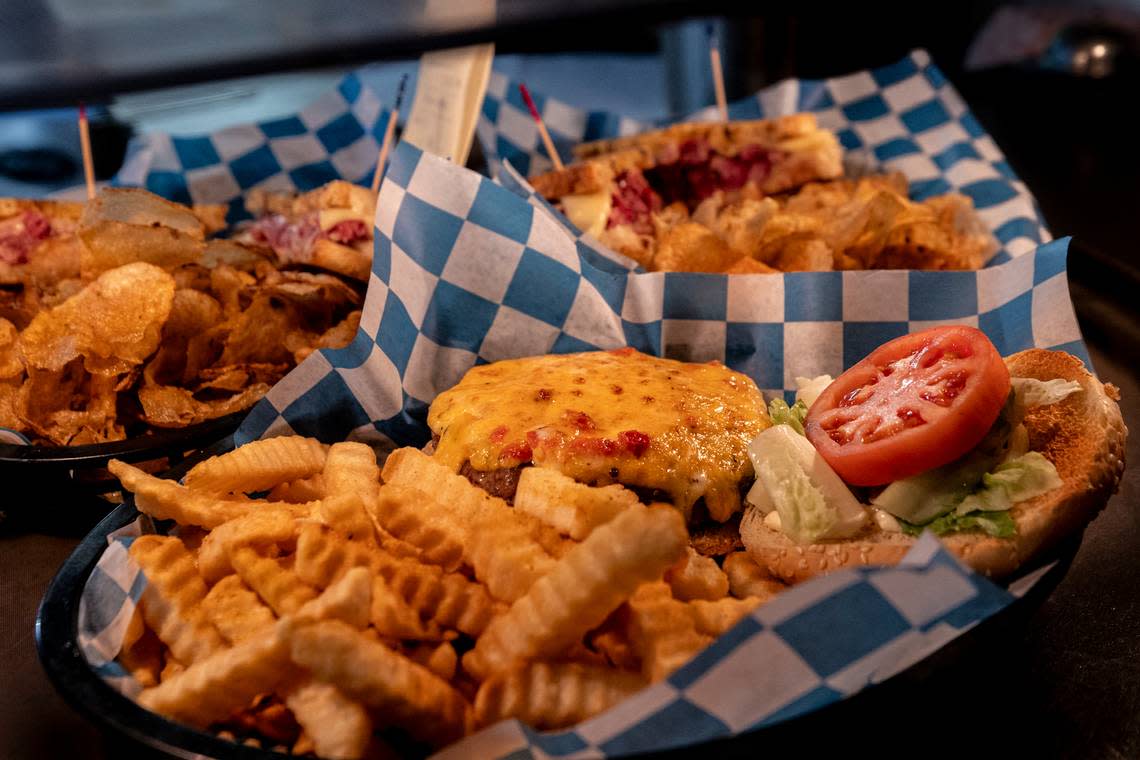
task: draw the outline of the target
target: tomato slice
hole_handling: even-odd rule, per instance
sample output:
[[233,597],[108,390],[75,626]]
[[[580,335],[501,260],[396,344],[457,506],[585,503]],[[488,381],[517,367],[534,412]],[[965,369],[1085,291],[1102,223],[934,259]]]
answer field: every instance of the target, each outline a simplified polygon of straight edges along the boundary
[[868,486],[882,485],[949,463],[973,449],[992,427],[1007,399],[1011,385],[1009,371],[993,344],[980,330],[965,326],[944,326],[904,336],[883,345],[838,377],[812,404],[805,421],[805,434],[824,458],[848,484]]

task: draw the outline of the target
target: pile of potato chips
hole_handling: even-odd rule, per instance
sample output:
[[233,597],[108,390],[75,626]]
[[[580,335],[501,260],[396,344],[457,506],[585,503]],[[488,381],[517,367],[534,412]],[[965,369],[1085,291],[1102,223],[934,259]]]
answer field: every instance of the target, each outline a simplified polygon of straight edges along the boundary
[[375,757],[444,746],[502,719],[516,718],[540,730],[579,723],[674,671],[756,607],[784,588],[740,551],[719,563],[692,550],[682,515],[668,505],[645,506],[623,486],[589,487],[542,467],[523,470],[513,509],[416,448],[392,452],[381,469],[372,448],[362,443],[322,444],[312,438],[280,437],[254,442],[196,465],[179,485],[115,460],[109,466],[146,516],[178,523],[171,535],[148,534],[133,540],[128,551],[147,581],[117,659],[142,687],[137,702],[170,718],[240,742],[329,758]]
[[156,428],[183,427],[248,408],[298,362],[317,348],[345,346],[354,337],[359,321],[363,285],[321,271],[285,270],[270,250],[210,236],[224,225],[224,207],[184,207],[141,190],[107,189],[77,212],[74,204],[38,204],[34,212],[67,221],[68,234],[54,236],[22,265],[6,265],[0,289],[0,426],[23,432],[38,444],[69,446],[119,440]]
[[977,214],[969,197],[954,192],[918,202],[909,199],[907,181],[900,173],[810,183],[792,194],[762,197],[752,185],[734,193],[717,192],[700,203],[690,214],[684,204],[676,203],[654,215],[655,245],[647,252],[637,245],[616,246],[652,271],[751,273],[880,269],[967,270],[981,268],[998,249],[998,243]]

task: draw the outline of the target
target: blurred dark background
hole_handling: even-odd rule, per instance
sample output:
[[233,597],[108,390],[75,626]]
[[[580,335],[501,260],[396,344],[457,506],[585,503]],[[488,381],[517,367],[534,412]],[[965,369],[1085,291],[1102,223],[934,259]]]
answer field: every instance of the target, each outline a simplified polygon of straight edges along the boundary
[[[530,78],[532,88],[579,105],[613,108],[641,116],[688,112],[712,102],[704,26],[712,20],[721,40],[729,100],[788,76],[824,77],[895,61],[917,46],[926,49],[960,91],[1038,200],[1054,235],[1074,234],[1100,278],[1106,269],[1135,283],[1140,266],[1128,233],[1140,203],[1135,185],[1140,159],[1130,115],[1137,84],[1140,3],[1124,0],[1114,4],[965,2],[940,4],[906,2],[782,4],[621,0],[458,2],[326,0],[204,0],[149,3],[138,0],[5,0],[0,35],[0,195],[40,195],[81,183],[73,109],[78,98],[94,104],[92,125],[97,175],[104,179],[116,172],[132,131],[204,132],[231,123],[293,111],[351,67],[374,60],[390,61],[392,71],[414,69],[415,54],[427,47],[488,40],[497,41],[497,67]],[[588,56],[611,77],[574,81],[562,63],[568,53]]]

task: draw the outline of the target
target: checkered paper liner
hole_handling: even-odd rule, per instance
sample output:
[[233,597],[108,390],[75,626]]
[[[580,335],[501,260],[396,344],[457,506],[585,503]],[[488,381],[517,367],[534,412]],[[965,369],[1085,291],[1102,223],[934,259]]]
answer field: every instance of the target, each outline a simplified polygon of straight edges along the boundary
[[227,222],[233,223],[249,217],[242,200],[245,193],[255,187],[277,192],[309,191],[337,178],[366,185],[371,179],[390,113],[359,72],[353,72],[298,113],[281,118],[232,126],[210,134],[178,136],[164,133],[150,133],[131,140],[126,159],[111,183],[117,186],[142,187],[172,201],[188,204],[228,204]]
[[[372,277],[359,333],[346,349],[317,351],[279,383],[251,412],[235,436],[237,443],[287,433],[370,441],[379,447],[422,444],[430,437],[425,421],[428,403],[474,365],[503,358],[630,345],[649,353],[699,361],[717,359],[752,376],[767,392],[791,395],[795,375],[836,374],[888,338],[947,321],[979,325],[1004,355],[1028,347],[1060,347],[1086,358],[1068,293],[1065,269],[1067,240],[1058,240],[1002,265],[977,272],[849,272],[736,276],[632,271],[619,261],[601,255],[566,226],[548,205],[403,143],[396,149],[378,200]],[[959,566],[931,536],[918,541],[903,567],[851,569],[795,587],[761,608],[663,683],[570,730],[540,735],[513,721],[495,726],[444,752],[448,756],[612,756],[684,745],[770,725],[838,700],[907,667],[1011,602],[1014,596]],[[83,591],[79,647],[97,673],[128,695],[139,688],[112,659],[146,579],[127,560],[126,547],[138,523],[113,538]]]
[[[1025,592],[1048,567],[1007,591],[963,567],[931,534],[923,535],[898,567],[856,567],[796,586],[762,606],[669,677],[595,717],[566,730],[540,733],[514,720],[500,723],[440,751],[437,758],[615,757],[674,748],[750,732],[794,718],[843,699],[905,670],[1005,607]],[[145,577],[127,558],[128,547],[139,529],[136,522],[116,535],[88,581],[80,611],[80,646],[92,668],[121,693],[135,697],[140,686],[113,660],[145,583]]]
[[[730,119],[756,119],[808,111],[816,114],[820,126],[835,131],[844,149],[885,170],[898,170],[908,178],[914,200],[957,190],[969,197],[1002,246],[988,265],[999,265],[1051,239],[1034,199],[961,98],[924,50],[916,50],[895,64],[822,80],[787,79],[729,105]],[[518,84],[499,73],[492,73],[476,131],[489,166],[495,167],[504,159],[526,177],[552,168],[533,120],[519,94]],[[583,142],[628,135],[672,123],[673,118],[643,122],[605,111],[586,111],[535,92],[531,93],[563,161],[573,161],[572,147]],[[681,119],[687,122],[719,119],[712,106]]]

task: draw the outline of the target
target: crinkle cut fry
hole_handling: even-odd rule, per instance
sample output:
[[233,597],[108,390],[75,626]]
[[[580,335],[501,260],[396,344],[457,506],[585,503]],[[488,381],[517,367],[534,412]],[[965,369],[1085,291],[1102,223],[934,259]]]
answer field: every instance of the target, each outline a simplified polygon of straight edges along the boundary
[[641,674],[607,667],[577,663],[552,663],[539,661],[524,663],[490,677],[480,685],[474,704],[476,725],[483,727],[513,717],[536,729],[547,730],[562,728],[581,722],[603,711],[649,684]]
[[[418,557],[422,554],[417,547],[394,536],[382,526],[377,513],[377,497],[381,479],[380,468],[373,450],[365,444],[357,443],[334,444],[340,447],[351,447],[338,449],[337,454],[326,465],[330,477],[321,476],[321,484],[330,494],[343,495],[350,493],[357,494],[363,503],[366,518],[374,531],[373,538],[385,549],[399,556]],[[354,537],[367,534],[359,524],[359,515],[353,512],[350,525],[346,515],[328,514],[323,515],[324,522],[335,529]]]
[[693,615],[694,622],[698,632],[715,638],[725,633],[762,603],[761,599],[755,597],[743,599],[727,597],[717,600],[694,600],[688,603]]
[[142,692],[138,700],[144,707],[192,725],[204,727],[226,718],[249,705],[255,697],[271,692],[286,683],[297,681],[302,675],[289,660],[289,641],[299,627],[319,621],[334,620],[350,630],[366,626],[371,593],[368,570],[360,569],[346,573],[319,596],[303,605],[294,617],[284,617],[275,624],[230,648],[220,648],[207,657],[164,679],[160,685]]
[[424,560],[450,571],[457,569],[461,563],[464,551],[464,542],[469,538],[469,528],[461,523],[456,514],[430,506],[431,498],[427,493],[418,489],[395,484],[387,484],[378,489],[372,512],[380,526],[389,534],[418,548]]
[[735,598],[755,597],[765,601],[786,589],[786,585],[773,577],[766,569],[760,567],[746,551],[737,551],[726,556],[723,562],[723,569],[729,581],[730,591]]
[[463,659],[463,668],[477,678],[484,678],[511,666],[518,661],[556,656],[599,624],[643,583],[659,578],[684,550],[688,534],[680,513],[667,506],[648,507],[634,505],[597,529],[582,543],[572,549],[503,615],[492,621],[471,651]]
[[352,760],[363,757],[372,733],[372,723],[364,707],[331,684],[318,681],[308,680],[287,690],[283,696],[284,702],[313,744],[315,751],[320,757],[332,760]]
[[634,650],[641,660],[643,674],[653,684],[663,679],[689,660],[712,641],[713,637],[698,631],[691,609],[685,603],[673,598],[666,582],[645,583],[629,601],[629,637]]
[[434,673],[445,680],[450,681],[455,678],[458,667],[458,655],[451,641],[444,641],[437,644],[433,642],[424,642],[416,645],[405,654],[414,661],[426,667]]
[[194,525],[209,529],[214,529],[226,522],[244,515],[256,507],[253,502],[222,499],[192,491],[173,481],[154,477],[135,467],[119,460],[110,460],[108,470],[119,479],[125,489],[134,494],[136,508],[156,519],[171,519],[183,525]]
[[261,556],[253,548],[246,546],[238,546],[230,549],[229,555],[233,567],[242,580],[250,587],[280,616],[291,614],[298,610],[306,603],[316,598],[318,594],[315,589],[301,581],[294,572],[281,566],[277,560]]
[[423,483],[432,483],[430,498],[422,507],[429,520],[447,530],[450,538],[463,544],[463,560],[474,569],[476,578],[485,583],[493,597],[510,603],[522,596],[533,583],[551,569],[555,561],[540,540],[545,527],[535,519],[514,510],[502,500],[492,496],[417,449],[401,448],[389,455],[383,471],[384,482],[413,488]]
[[297,623],[304,624],[316,621],[332,619],[339,620],[359,629],[363,629],[369,625],[372,587],[372,576],[366,568],[352,568],[330,585],[316,598],[304,604],[293,618]]
[[341,691],[364,704],[393,724],[401,726],[416,738],[436,746],[443,746],[463,736],[470,725],[470,706],[454,688],[426,668],[394,652],[384,645],[337,621],[326,621],[299,628],[293,635],[291,654],[293,660],[324,681],[337,684]]
[[225,646],[224,639],[202,613],[201,605],[207,594],[205,583],[198,572],[193,558],[177,537],[148,535],[135,538],[129,550],[130,557],[141,567],[147,581],[140,600],[140,605],[145,622],[171,650],[175,657],[182,662],[188,664],[204,659]]
[[145,629],[142,635],[129,643],[124,642],[118,656],[118,660],[122,665],[143,688],[155,686],[160,682],[160,674],[164,666],[164,655],[166,648],[156,634],[141,623],[141,617],[137,617],[140,627]]
[[301,527],[298,534],[294,570],[303,581],[317,588],[326,588],[353,567],[370,568],[378,562],[378,553],[359,543],[354,542],[324,526],[309,522]]
[[318,473],[309,477],[281,483],[270,490],[267,496],[268,500],[272,502],[302,503],[322,500],[326,491],[322,473]]
[[372,521],[365,507],[364,501],[358,493],[328,495],[321,501],[318,514],[322,522],[337,530],[352,540],[371,546],[376,544],[376,536]]
[[456,573],[445,573],[437,566],[423,564],[413,559],[393,556],[382,550],[363,547],[326,528],[311,524],[303,527],[298,538],[295,571],[305,582],[321,589],[353,567],[370,567],[426,621],[433,621],[446,628],[453,628],[473,636],[480,635],[493,617],[503,611],[503,607],[492,599],[484,587]]
[[699,554],[690,545],[681,560],[668,570],[665,577],[671,587],[674,597],[681,600],[692,600],[697,599],[714,600],[724,598],[729,592],[729,579],[713,559]]
[[393,590],[381,576],[373,576],[372,599],[370,614],[370,620],[373,626],[380,635],[387,638],[402,640],[438,640],[443,635],[438,626],[433,621],[425,624],[417,612],[404,599]]
[[197,491],[219,495],[233,492],[248,493],[268,490],[282,483],[309,477],[321,472],[325,464],[327,446],[315,439],[298,436],[281,436],[246,443],[225,454],[214,456],[194,466],[184,477],[184,485]]
[[229,553],[235,547],[251,545],[256,546],[291,542],[295,538],[298,528],[296,517],[288,510],[266,505],[253,510],[242,516],[219,526],[204,536],[197,557],[199,570],[207,582],[214,583],[234,572]]
[[619,485],[592,487],[577,482],[554,469],[539,467],[529,467],[522,470],[513,504],[516,510],[530,515],[575,540],[584,540],[593,529],[615,517],[622,510],[638,502],[637,495]]
[[289,679],[296,677],[297,669],[290,664],[288,637],[279,623],[262,633],[231,648],[220,650],[153,688],[144,690],[139,697],[139,703],[146,708],[190,725],[204,727],[226,718],[249,705],[256,696],[270,692]]
[[366,508],[375,501],[381,472],[373,450],[368,445],[357,442],[343,442],[334,444],[329,449],[323,472],[326,494],[321,510],[321,517],[326,524],[356,540],[374,545],[376,539],[371,519]]
[[271,609],[236,575],[228,575],[215,584],[206,595],[202,605],[203,612],[225,639],[232,645],[250,638],[273,625],[276,619]]

